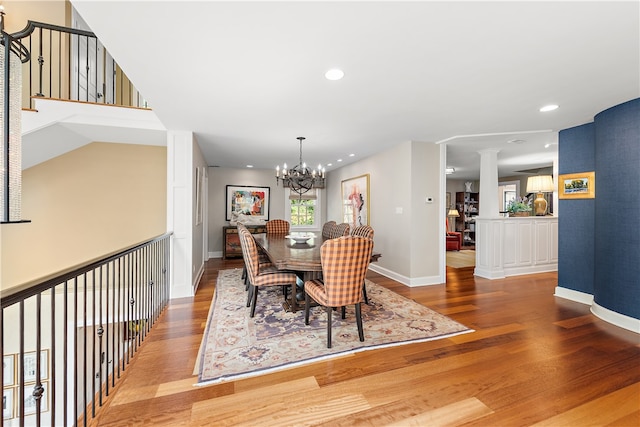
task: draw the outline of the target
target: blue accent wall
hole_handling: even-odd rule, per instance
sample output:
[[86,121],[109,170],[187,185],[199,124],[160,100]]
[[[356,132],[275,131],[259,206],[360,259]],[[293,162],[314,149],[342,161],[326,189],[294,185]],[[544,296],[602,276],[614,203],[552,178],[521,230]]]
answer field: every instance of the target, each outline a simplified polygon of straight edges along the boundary
[[559,253],[558,272],[559,286],[593,295],[596,303],[605,308],[629,317],[640,319],[640,98],[613,107],[595,115],[594,122],[561,131],[559,135],[559,174],[595,171],[595,199],[563,199],[559,201]]
[[[595,259],[594,240],[593,232],[595,225],[595,199],[560,199],[558,221],[559,226],[558,247],[558,284],[562,287],[593,295],[594,291]],[[595,132],[593,122],[568,129],[559,132],[559,174],[595,171]]]
[[606,110],[595,116],[596,199],[595,212],[595,279],[594,300],[598,305],[622,314],[640,319],[640,137],[640,98]]

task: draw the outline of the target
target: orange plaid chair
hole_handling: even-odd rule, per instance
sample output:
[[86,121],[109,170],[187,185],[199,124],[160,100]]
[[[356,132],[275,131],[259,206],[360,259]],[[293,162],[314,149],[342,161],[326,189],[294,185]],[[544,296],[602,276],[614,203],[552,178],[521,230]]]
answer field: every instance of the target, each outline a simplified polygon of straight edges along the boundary
[[266,226],[267,234],[281,234],[285,235],[289,233],[290,225],[288,221],[280,219],[276,219],[267,221]]
[[344,236],[325,241],[321,248],[321,257],[323,276],[322,280],[318,279],[306,281],[304,285],[305,293],[305,324],[309,325],[309,310],[311,298],[319,304],[326,308],[327,316],[327,347],[331,348],[331,320],[333,308],[342,307],[342,315],[344,319],[344,307],[351,304],[355,305],[357,323],[360,341],[364,341],[364,337],[361,314],[362,288],[368,266],[370,262],[373,248],[373,240],[357,236]]
[[[374,230],[371,226],[367,225],[360,225],[351,230],[351,236],[358,236],[373,239],[374,234]],[[369,304],[366,289],[366,285],[367,284],[363,283],[363,295],[365,304]]]
[[249,231],[245,229],[239,229],[241,245],[249,279],[250,285],[247,306],[251,305],[250,317],[254,317],[258,291],[258,288],[262,286],[291,286],[293,294],[295,296],[295,289],[297,281],[297,277],[294,272],[286,270],[279,270],[272,265],[266,266],[260,265],[257,245],[253,237]]
[[[259,263],[261,267],[265,268],[272,265],[270,260],[266,254],[258,247],[259,257]],[[245,290],[249,290],[249,278],[247,274],[247,262],[248,261],[244,260],[245,263],[243,267],[242,275],[241,277],[245,284]],[[238,223],[237,226],[238,232],[240,235],[240,230],[243,229],[248,232],[249,232],[244,224]],[[244,258],[244,252],[243,254],[243,260]]]
[[323,225],[322,232],[322,236],[325,238],[329,238],[332,233],[333,228],[337,225],[335,221],[328,221]]
[[350,227],[348,223],[342,223],[334,226],[331,230],[328,237],[332,239],[344,236],[348,236],[350,231]]

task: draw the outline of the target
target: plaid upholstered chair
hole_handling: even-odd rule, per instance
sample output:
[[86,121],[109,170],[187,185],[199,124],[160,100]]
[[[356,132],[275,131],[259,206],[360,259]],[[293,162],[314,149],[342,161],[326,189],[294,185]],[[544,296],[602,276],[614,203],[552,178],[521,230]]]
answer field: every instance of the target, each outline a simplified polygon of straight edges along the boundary
[[280,234],[285,235],[289,233],[290,225],[288,221],[280,219],[276,219],[267,221],[266,226],[267,234]]
[[373,240],[356,236],[344,236],[325,241],[321,248],[321,257],[323,276],[322,280],[318,279],[306,281],[304,285],[305,291],[305,324],[309,325],[309,316],[310,298],[325,307],[327,314],[327,347],[331,349],[331,328],[333,308],[342,307],[342,317],[345,317],[344,306],[355,304],[356,319],[360,341],[364,341],[364,337],[361,314],[362,288],[369,263],[371,258],[373,247]]
[[[374,230],[371,226],[367,225],[362,225],[354,227],[351,231],[351,236],[358,236],[373,239],[374,234]],[[363,283],[363,295],[365,304],[369,304],[368,298],[366,290],[366,283]]]
[[330,233],[329,238],[332,239],[344,236],[348,236],[350,231],[350,227],[348,223],[342,223],[336,225],[332,228]]
[[330,238],[333,232],[332,233],[333,228],[337,225],[335,221],[328,221],[323,225],[322,232],[322,236],[325,238]]
[[266,266],[260,265],[257,245],[251,233],[247,230],[239,229],[240,239],[250,284],[247,306],[251,305],[250,317],[254,317],[257,298],[259,288],[263,286],[291,286],[295,296],[295,289],[297,281],[297,277],[294,272],[285,270],[279,270],[272,265]]
[[367,225],[361,225],[354,227],[351,231],[351,235],[354,236],[366,237],[367,238],[373,239],[374,234],[374,230],[371,226]]
[[[272,264],[270,260],[266,254],[258,247],[259,259],[259,263],[262,269],[271,266]],[[247,272],[247,261],[245,260],[241,277],[244,282],[245,286],[245,290],[249,290],[249,278]],[[238,234],[243,229],[248,232],[249,232],[244,224],[239,223],[237,224]],[[244,252],[243,254],[243,260],[244,258]]]

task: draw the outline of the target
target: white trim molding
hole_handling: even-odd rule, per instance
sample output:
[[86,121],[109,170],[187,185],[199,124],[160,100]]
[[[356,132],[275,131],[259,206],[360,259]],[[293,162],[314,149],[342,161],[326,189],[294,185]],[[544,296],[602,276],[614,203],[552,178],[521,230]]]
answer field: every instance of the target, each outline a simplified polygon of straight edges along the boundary
[[591,311],[594,315],[603,320],[616,326],[626,329],[640,335],[640,319],[633,318],[608,309],[599,305],[595,301],[591,307]]
[[558,286],[555,289],[554,296],[555,296],[569,300],[587,305],[592,305],[594,297],[590,294]]

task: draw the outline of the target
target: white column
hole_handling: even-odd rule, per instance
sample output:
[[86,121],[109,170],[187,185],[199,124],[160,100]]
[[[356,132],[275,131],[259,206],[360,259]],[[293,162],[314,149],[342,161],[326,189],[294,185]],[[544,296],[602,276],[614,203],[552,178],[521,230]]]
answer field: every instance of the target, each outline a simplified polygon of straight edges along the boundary
[[487,271],[491,272],[491,278],[505,277],[501,263],[502,255],[502,236],[503,230],[500,222],[492,221],[500,217],[498,209],[498,174],[497,159],[498,149],[488,149],[479,151],[481,157],[480,172],[479,214],[476,218],[476,267],[473,273],[482,277],[487,277]]
[[500,217],[498,209],[498,174],[497,159],[498,149],[486,149],[479,152],[481,156],[480,175],[480,196],[479,216],[483,218],[495,218]]
[[192,274],[191,268],[192,264],[193,200],[193,181],[192,177],[193,163],[193,133],[188,131],[167,131],[167,190],[167,230],[173,231],[171,264],[171,285],[170,298],[176,298],[193,296],[194,292],[191,282]]

